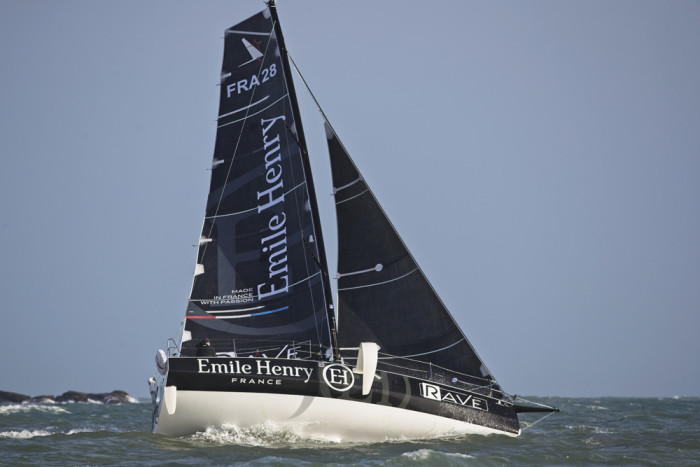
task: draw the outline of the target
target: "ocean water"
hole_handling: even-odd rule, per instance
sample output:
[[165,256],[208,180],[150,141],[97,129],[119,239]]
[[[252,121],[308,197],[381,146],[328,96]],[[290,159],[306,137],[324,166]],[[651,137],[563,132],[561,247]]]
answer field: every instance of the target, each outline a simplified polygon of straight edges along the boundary
[[[531,398],[558,406],[562,411],[524,429],[520,438],[500,436],[463,436],[445,439],[397,440],[366,444],[344,444],[330,440],[301,438],[290,432],[267,426],[249,430],[239,430],[234,427],[213,430],[182,438],[170,438],[150,433],[150,401],[116,406],[83,403],[42,405],[0,404],[0,465],[230,465],[263,466],[273,465],[402,466],[420,465],[441,466],[477,465],[700,465],[700,398]],[[537,419],[537,413],[520,417],[525,426]]]

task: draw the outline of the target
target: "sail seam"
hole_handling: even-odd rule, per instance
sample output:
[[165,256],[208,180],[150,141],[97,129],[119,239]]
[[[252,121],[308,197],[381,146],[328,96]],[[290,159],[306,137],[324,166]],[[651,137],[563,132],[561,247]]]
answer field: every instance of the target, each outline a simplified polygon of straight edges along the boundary
[[418,270],[418,268],[414,268],[414,269],[403,275],[390,280],[376,283],[358,286],[352,287],[342,288],[338,288],[338,292],[342,291],[359,289],[362,288],[371,287],[385,284],[393,282],[404,278]]

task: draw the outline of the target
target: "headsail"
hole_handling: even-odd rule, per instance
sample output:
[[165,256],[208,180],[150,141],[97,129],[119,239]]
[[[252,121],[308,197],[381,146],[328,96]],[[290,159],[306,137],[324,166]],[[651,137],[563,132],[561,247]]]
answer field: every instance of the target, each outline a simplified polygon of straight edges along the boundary
[[330,125],[326,125],[332,173],[338,226],[338,329],[340,347],[356,347],[362,342],[375,342],[381,346],[381,352],[395,356],[420,360],[470,376],[471,382],[495,387],[495,382],[483,363],[430,284],[404,244]]
[[197,257],[194,279],[186,316],[181,355],[193,355],[198,341],[209,338],[217,352],[235,352],[240,355],[268,352],[268,356],[289,355],[290,344],[296,344],[295,357],[324,354],[332,347],[328,310],[331,304],[323,250],[306,150],[291,83],[281,49],[282,40],[270,10],[266,9],[226,31],[221,80],[219,113],[210,189]]

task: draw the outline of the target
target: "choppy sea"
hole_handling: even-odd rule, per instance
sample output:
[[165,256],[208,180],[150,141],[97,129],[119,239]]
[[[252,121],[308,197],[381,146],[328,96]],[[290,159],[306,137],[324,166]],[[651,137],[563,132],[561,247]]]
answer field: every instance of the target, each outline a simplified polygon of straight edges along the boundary
[[[150,401],[116,406],[84,403],[62,404],[0,405],[0,465],[235,465],[258,466],[274,465],[401,466],[416,465],[447,466],[611,464],[642,465],[700,465],[700,398],[530,398],[559,407],[562,411],[524,429],[521,436],[515,439],[502,436],[463,436],[444,439],[420,440],[400,439],[368,444],[343,444],[332,440],[300,438],[292,432],[278,430],[273,425],[250,430],[217,429],[182,438],[170,438],[150,433]],[[538,418],[536,414],[520,416],[524,427]]]

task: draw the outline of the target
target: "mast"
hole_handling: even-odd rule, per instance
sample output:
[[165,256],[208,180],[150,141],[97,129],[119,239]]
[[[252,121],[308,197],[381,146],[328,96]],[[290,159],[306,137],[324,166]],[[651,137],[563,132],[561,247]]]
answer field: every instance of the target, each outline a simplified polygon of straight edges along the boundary
[[[287,81],[287,85],[297,129],[296,139],[302,154],[302,161],[306,177],[310,202],[312,206],[318,206],[304,133],[294,85],[292,78],[288,55],[282,32],[276,7],[275,0],[270,0],[267,4],[271,13],[274,29],[281,55],[281,61]],[[339,353],[337,341],[335,313],[333,305],[331,288],[321,224],[318,209],[312,209],[312,216],[316,229],[315,233],[319,258],[315,257],[309,247],[307,249],[319,266],[322,272],[322,281],[327,300],[327,311],[329,322],[334,356],[334,360],[339,360]]]

